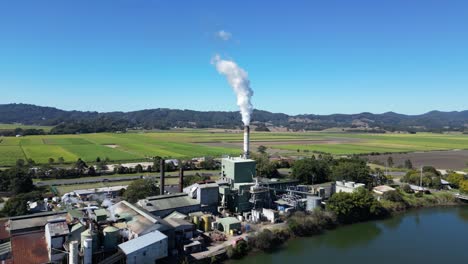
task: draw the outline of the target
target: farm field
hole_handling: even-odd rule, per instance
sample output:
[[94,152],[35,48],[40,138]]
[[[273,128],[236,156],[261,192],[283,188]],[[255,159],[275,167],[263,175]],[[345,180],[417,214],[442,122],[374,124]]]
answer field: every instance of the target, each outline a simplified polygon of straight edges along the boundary
[[6,124],[0,123],[0,130],[10,130],[18,128],[27,129],[42,129],[47,132],[51,130],[54,127],[52,126],[37,126],[31,125],[13,124]]
[[[69,164],[80,158],[88,162],[94,161],[98,156],[102,158],[108,157],[112,162],[120,162],[143,161],[155,156],[160,156],[168,158],[186,158],[204,156],[241,155],[243,136],[241,132],[212,132],[204,130],[195,130],[188,132],[166,132],[132,133],[121,134],[107,133],[72,135],[49,135],[17,137],[0,137],[0,166],[12,166],[18,157],[25,159],[30,158],[39,163],[46,163],[50,157],[57,160],[61,156]],[[309,155],[313,152],[324,152],[336,155],[362,154],[376,152],[413,152],[443,150],[468,149],[468,136],[459,134],[432,134],[428,133],[412,134],[361,134],[339,133],[309,132],[300,133],[296,132],[270,133],[266,132],[251,132],[251,150],[255,151],[259,145],[267,145],[269,153],[277,153],[294,156]]]

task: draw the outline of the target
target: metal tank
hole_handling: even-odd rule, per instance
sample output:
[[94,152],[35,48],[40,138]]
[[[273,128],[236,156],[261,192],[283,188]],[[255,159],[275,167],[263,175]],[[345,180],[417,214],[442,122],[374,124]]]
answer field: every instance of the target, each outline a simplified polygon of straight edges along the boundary
[[98,236],[97,232],[92,231],[89,229],[88,229],[81,233],[81,247],[84,248],[85,242],[88,239],[92,239],[92,250],[95,251],[98,249]]
[[111,226],[109,226],[103,229],[104,243],[103,241],[104,250],[112,250],[116,248],[119,242],[120,238],[120,233],[118,228]]

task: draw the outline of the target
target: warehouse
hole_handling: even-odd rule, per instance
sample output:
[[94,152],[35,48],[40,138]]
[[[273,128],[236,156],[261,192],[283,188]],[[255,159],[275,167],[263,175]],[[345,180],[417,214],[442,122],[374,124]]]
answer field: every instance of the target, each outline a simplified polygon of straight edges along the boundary
[[168,256],[168,240],[167,236],[162,233],[158,231],[154,231],[147,234],[118,245],[119,249],[126,255],[126,264],[146,264],[155,263],[156,260],[164,258]]

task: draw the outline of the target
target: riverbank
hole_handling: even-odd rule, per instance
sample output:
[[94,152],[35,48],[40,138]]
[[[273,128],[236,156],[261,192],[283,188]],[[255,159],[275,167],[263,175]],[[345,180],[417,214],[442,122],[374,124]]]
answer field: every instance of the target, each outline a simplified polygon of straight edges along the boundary
[[[228,259],[241,259],[247,256],[252,256],[257,254],[270,253],[280,251],[290,243],[297,239],[322,235],[325,231],[337,229],[375,220],[389,219],[399,217],[404,213],[414,209],[455,206],[464,205],[452,193],[443,191],[430,194],[423,194],[407,193],[401,190],[382,196],[378,202],[384,212],[361,221],[346,224],[339,221],[337,215],[327,208],[324,210],[315,211],[308,214],[302,213],[297,213],[291,216],[286,220],[286,224],[270,230],[268,226],[254,235],[249,237],[248,242],[242,245],[239,250],[231,246],[227,251],[227,255]],[[221,260],[213,260],[218,263]]]

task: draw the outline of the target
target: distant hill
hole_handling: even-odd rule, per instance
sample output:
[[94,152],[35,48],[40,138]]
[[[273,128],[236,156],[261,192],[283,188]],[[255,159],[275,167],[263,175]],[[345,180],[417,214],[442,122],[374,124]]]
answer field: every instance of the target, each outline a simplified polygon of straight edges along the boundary
[[[124,131],[130,128],[155,129],[167,129],[175,127],[202,128],[223,128],[227,129],[238,128],[242,126],[240,113],[236,112],[182,110],[161,108],[127,112],[108,112],[104,113],[77,111],[66,111],[51,107],[45,107],[27,104],[2,104],[0,108],[0,123],[20,123],[26,125],[38,125],[55,126],[51,133],[61,134],[66,133],[85,133],[111,131]],[[311,114],[293,116],[281,113],[273,113],[255,109],[252,118],[252,124],[262,127],[276,128],[280,127],[292,130],[321,130],[331,128],[345,128],[350,131],[370,131],[374,132],[393,131],[406,131],[413,132],[426,131],[431,132],[454,131],[466,131],[468,127],[468,110],[460,112],[456,111],[448,112],[432,111],[421,115],[407,115],[390,112],[379,114],[366,113],[352,114],[315,115]]]

